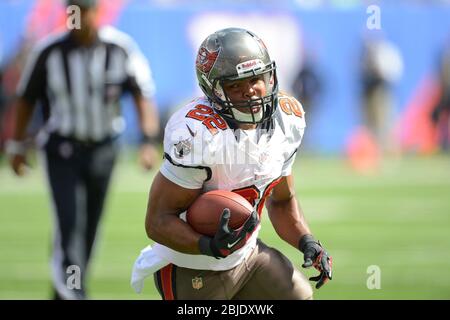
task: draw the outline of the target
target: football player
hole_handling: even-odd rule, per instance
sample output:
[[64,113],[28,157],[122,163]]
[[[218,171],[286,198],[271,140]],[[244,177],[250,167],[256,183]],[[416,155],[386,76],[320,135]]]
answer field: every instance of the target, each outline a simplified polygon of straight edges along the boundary
[[[301,104],[295,99],[278,91],[276,68],[262,40],[253,33],[244,29],[228,28],[209,35],[200,46],[196,61],[198,83],[205,95],[193,101],[175,113],[167,123],[164,141],[164,162],[153,182],[149,197],[145,226],[148,236],[156,242],[152,249],[144,250],[136,262],[133,276],[135,281],[143,267],[153,272],[156,285],[163,299],[312,299],[313,292],[308,280],[281,252],[264,244],[258,237],[262,209],[266,206],[270,220],[279,236],[304,254],[303,268],[314,267],[319,271],[319,275],[309,280],[317,281],[316,289],[332,278],[332,259],[319,242],[313,237],[295,197],[295,189],[291,169],[305,129],[305,119]],[[228,227],[230,212],[226,208],[221,217],[220,226],[214,238],[198,234],[186,223],[184,213],[200,194],[217,189],[234,191],[248,200],[254,207],[254,212],[240,229],[233,230]]]

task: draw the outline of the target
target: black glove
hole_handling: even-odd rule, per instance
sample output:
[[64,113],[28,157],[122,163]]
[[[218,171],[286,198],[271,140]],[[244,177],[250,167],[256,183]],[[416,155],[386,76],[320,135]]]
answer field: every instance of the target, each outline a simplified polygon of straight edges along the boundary
[[318,276],[312,277],[309,280],[317,282],[316,289],[318,289],[329,280],[333,279],[332,278],[332,257],[324,250],[319,241],[315,240],[312,235],[304,235],[299,242],[299,247],[300,251],[304,253],[304,262],[302,266],[304,268],[308,268],[314,266],[320,273]]
[[223,258],[240,248],[244,245],[258,225],[259,223],[259,218],[257,212],[253,211],[249,218],[246,221],[239,229],[234,230],[230,230],[228,226],[231,214],[229,209],[225,208],[221,216],[218,230],[213,238],[206,236],[201,236],[199,242],[199,247],[202,254],[214,257],[218,259]]

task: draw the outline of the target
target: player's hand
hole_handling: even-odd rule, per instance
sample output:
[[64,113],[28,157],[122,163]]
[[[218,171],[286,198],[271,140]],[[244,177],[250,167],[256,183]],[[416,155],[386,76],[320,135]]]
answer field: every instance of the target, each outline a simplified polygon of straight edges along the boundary
[[225,208],[222,213],[218,229],[214,237],[212,238],[206,236],[202,236],[199,242],[199,246],[201,254],[212,256],[218,259],[226,257],[243,246],[250,237],[258,225],[259,223],[259,218],[257,212],[253,211],[251,215],[241,227],[235,230],[230,229],[228,226],[231,214],[229,209]]
[[157,151],[155,146],[151,144],[142,144],[139,151],[139,162],[142,167],[146,170],[150,170],[155,167],[158,157],[158,151]]
[[312,277],[309,280],[317,282],[316,289],[318,289],[324,285],[327,282],[332,279],[332,257],[325,251],[320,242],[315,240],[311,235],[306,235],[302,237],[299,243],[299,247],[300,251],[304,253],[304,262],[302,266],[304,268],[308,268],[312,266],[316,268],[320,273],[318,276]]

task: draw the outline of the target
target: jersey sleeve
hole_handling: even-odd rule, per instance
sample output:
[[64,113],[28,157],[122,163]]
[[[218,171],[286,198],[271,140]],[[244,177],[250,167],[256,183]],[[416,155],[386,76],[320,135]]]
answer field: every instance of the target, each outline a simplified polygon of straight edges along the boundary
[[212,164],[207,161],[208,151],[210,140],[209,134],[203,130],[203,125],[198,121],[186,117],[186,108],[174,114],[167,124],[165,129],[164,142],[164,160],[160,170],[161,174],[174,183],[188,189],[198,189],[202,188],[204,182],[210,179],[212,174]]
[[296,149],[288,159],[284,162],[281,174],[281,176],[288,176],[290,175],[292,171],[292,167],[295,161],[298,149]]

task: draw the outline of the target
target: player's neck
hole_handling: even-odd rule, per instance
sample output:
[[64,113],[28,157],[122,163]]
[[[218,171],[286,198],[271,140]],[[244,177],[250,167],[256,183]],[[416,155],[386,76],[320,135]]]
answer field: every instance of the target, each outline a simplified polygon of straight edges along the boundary
[[231,119],[230,119],[227,117],[222,118],[225,120],[230,128],[234,130],[238,129],[243,130],[253,130],[257,128],[258,124],[246,123],[240,123]]
[[257,128],[257,124],[239,124],[238,127],[239,129],[244,130],[253,130]]

